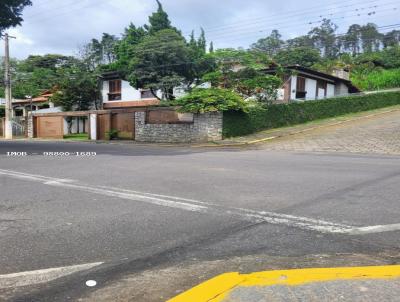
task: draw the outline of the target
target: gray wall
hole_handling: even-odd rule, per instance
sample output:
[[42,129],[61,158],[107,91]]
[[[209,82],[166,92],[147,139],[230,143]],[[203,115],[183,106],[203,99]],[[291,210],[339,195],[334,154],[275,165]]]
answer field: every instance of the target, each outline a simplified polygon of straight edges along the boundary
[[165,124],[146,124],[146,112],[135,112],[135,140],[141,142],[177,143],[185,143],[204,142],[222,140],[222,124],[223,118],[222,113],[218,112],[199,114],[194,114],[193,123]]

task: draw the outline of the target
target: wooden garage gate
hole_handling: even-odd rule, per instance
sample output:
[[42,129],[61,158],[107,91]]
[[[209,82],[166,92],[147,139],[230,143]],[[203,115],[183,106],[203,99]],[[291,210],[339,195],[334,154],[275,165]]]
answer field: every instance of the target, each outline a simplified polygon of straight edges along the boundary
[[39,138],[63,139],[64,133],[64,120],[63,116],[37,116],[39,117],[35,117],[34,123],[35,123],[34,127],[35,131],[35,136]]
[[135,123],[134,112],[120,112],[116,113],[112,113],[98,114],[97,118],[98,140],[108,140],[108,133],[112,130],[117,130],[117,139],[125,139],[134,140],[135,136]]

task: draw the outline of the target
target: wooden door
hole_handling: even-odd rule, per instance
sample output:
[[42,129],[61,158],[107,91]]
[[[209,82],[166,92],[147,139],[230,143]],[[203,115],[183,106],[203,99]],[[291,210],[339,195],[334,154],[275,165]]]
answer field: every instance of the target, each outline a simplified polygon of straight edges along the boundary
[[111,123],[111,115],[109,114],[98,114],[97,117],[97,136],[98,140],[109,140],[108,133],[110,131]]
[[118,131],[118,138],[121,139],[128,139],[133,140],[134,138],[135,126],[134,128],[135,121],[134,116],[134,112],[128,112],[126,113],[116,113],[112,115],[111,124],[111,129],[114,129]]

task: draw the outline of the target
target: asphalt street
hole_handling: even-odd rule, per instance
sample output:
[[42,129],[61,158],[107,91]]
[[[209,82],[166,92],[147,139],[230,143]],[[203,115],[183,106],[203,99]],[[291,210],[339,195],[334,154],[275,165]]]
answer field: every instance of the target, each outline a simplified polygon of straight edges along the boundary
[[[341,264],[350,266],[357,261],[357,257],[378,257],[382,263],[398,263],[400,242],[400,209],[398,205],[400,193],[400,156],[333,153],[273,151],[262,148],[244,149],[220,149],[120,144],[65,143],[53,142],[0,141],[0,299],[20,301],[71,301],[87,299],[126,276],[134,276],[155,268],[184,267],[188,263],[195,266],[185,282],[170,282],[170,287],[161,295],[154,278],[143,285],[140,298],[130,301],[162,301],[199,282],[203,264],[221,260],[221,272],[225,269],[222,263],[255,255],[269,258],[286,257],[297,261],[277,261],[276,268],[305,267],[310,256],[334,257],[345,254],[353,260]],[[42,274],[44,269],[71,267],[71,272],[44,283],[38,282],[37,278],[26,278],[27,272],[33,271]],[[1,277],[17,274],[19,279],[27,280],[22,286],[1,286]],[[244,270],[263,270],[262,262],[247,261],[242,265],[239,260],[232,265]],[[72,267],[92,263],[92,267],[72,272]],[[85,280],[96,279],[97,285],[93,288],[85,285]],[[150,287],[154,294],[146,293],[146,286]],[[76,154],[76,152],[92,152],[92,154]],[[12,155],[6,152],[27,152]],[[45,152],[64,152],[59,155]]]

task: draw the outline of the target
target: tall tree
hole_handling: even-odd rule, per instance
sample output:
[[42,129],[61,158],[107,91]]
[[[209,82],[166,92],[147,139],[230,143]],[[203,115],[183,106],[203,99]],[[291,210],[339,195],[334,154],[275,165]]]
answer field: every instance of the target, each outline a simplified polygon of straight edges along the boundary
[[33,4],[30,0],[2,0],[0,3],[0,34],[6,29],[12,27],[16,27],[14,26],[20,25],[23,20],[22,16],[22,12],[25,7]]
[[313,40],[307,35],[301,35],[303,36],[296,37],[292,39],[287,40],[286,42],[288,46],[288,48],[293,48],[304,47],[313,48],[314,46]]
[[383,45],[385,48],[391,46],[396,46],[400,44],[400,30],[397,30],[395,29],[387,33],[383,36]]
[[382,39],[382,36],[377,29],[376,25],[372,23],[369,23],[361,27],[360,32],[361,30],[361,39],[363,51],[366,52],[378,51],[380,48],[381,43]]
[[357,24],[354,24],[349,27],[347,32],[344,38],[344,46],[345,50],[349,51],[353,54],[351,55],[356,55],[360,53],[361,47],[361,26]]
[[338,53],[338,48],[336,44],[336,39],[335,32],[338,28],[337,25],[332,22],[328,19],[323,19],[321,25],[312,29],[309,33],[309,35],[313,41],[316,48],[320,49],[322,55],[326,58],[335,58]]
[[173,93],[173,88],[180,85],[186,80],[188,68],[190,50],[184,38],[174,30],[170,29],[165,29],[157,32],[144,38],[143,41],[136,46],[131,60],[130,71],[128,78],[132,86],[139,88],[145,88],[150,89],[155,97],[157,97],[157,91],[161,90],[163,99],[170,100],[174,98]]
[[149,18],[149,25],[145,25],[145,27],[148,31],[150,34],[154,34],[157,32],[161,30],[168,29],[173,29],[177,31],[176,27],[172,27],[171,22],[167,13],[165,12],[161,3],[159,0],[156,0],[158,5],[158,7],[157,11],[152,14]]
[[274,29],[268,37],[261,39],[259,39],[256,43],[252,44],[251,48],[254,49],[258,50],[265,51],[268,55],[273,56],[281,49],[284,44],[284,40],[281,40],[281,35],[278,30]]
[[306,67],[310,67],[317,63],[321,61],[321,57],[319,51],[315,49],[308,47],[298,47],[296,48],[291,48],[282,50],[277,53],[274,59],[278,64],[285,65],[291,65],[298,64]]
[[383,43],[385,48],[392,46],[398,46],[400,43],[400,30],[392,30],[384,35],[383,38]]

